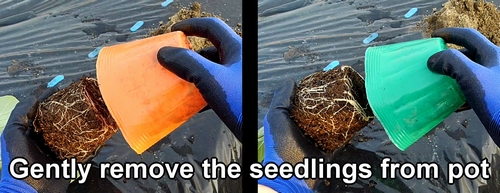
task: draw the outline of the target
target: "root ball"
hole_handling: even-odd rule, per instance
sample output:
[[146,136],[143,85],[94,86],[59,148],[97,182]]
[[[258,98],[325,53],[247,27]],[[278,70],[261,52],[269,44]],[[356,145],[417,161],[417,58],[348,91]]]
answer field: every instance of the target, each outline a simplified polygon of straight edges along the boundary
[[47,145],[56,155],[59,159],[63,159],[75,157],[80,162],[84,162],[91,158],[105,142],[107,140],[118,131],[118,126],[108,111],[101,96],[98,86],[97,80],[90,78],[83,78],[79,81],[73,83],[66,88],[57,92],[39,104],[36,116],[34,122],[35,132],[40,133],[43,137]]
[[364,80],[354,69],[348,66],[340,66],[326,72],[316,72],[304,78],[298,86],[293,104],[291,117],[303,131],[305,135],[311,138],[318,148],[326,152],[332,152],[346,143],[360,130],[367,125],[374,116],[372,111],[369,106],[365,91]]

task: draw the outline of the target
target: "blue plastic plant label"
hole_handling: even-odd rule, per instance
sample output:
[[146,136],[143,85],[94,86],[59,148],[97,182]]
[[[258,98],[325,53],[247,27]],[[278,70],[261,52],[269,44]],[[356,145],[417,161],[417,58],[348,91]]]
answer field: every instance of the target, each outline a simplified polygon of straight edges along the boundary
[[167,0],[161,4],[162,7],[166,7],[167,6],[174,1],[172,0]]
[[47,84],[47,88],[50,88],[55,86],[56,85],[64,79],[64,76],[63,75],[59,75],[55,77]]
[[411,9],[404,15],[407,19],[413,16],[418,10],[418,8],[413,8]]
[[366,44],[370,43],[371,42],[378,37],[378,33],[372,33],[372,34],[368,36],[368,37],[363,40],[363,43]]
[[88,54],[88,57],[91,58],[95,58],[99,53],[102,48],[102,46],[95,48],[93,51]]
[[135,23],[130,29],[130,31],[134,32],[141,28],[143,26],[144,22],[145,21],[139,21]]
[[334,68],[340,64],[340,62],[338,61],[333,61],[323,69],[324,72],[328,71]]

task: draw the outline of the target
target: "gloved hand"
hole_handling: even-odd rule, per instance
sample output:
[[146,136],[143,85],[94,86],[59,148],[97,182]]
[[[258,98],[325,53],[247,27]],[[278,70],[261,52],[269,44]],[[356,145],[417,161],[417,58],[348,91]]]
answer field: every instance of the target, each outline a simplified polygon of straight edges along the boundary
[[468,28],[443,28],[435,31],[432,35],[434,37],[439,37],[443,38],[445,42],[455,44],[466,48],[462,51],[451,49],[439,52],[430,57],[428,61],[428,67],[431,71],[449,76],[455,79],[460,86],[467,101],[470,106],[475,112],[495,143],[500,147],[500,83],[497,78],[500,77],[500,49],[476,30]]
[[194,83],[208,104],[241,142],[242,140],[242,133],[241,129],[242,123],[242,39],[232,29],[219,19],[215,18],[192,18],[172,25],[172,31],[182,31],[188,36],[195,36],[207,38],[215,47],[218,52],[219,62],[208,59],[198,53],[188,49],[171,47],[165,47],[159,50],[158,55],[159,62],[166,68],[184,80]]
[[[269,110],[264,119],[264,142],[265,150],[264,154],[263,165],[272,162],[279,165],[285,162],[295,165],[299,162],[303,162],[303,158],[318,158],[325,157],[324,153],[319,150],[311,141],[304,136],[302,132],[290,117],[291,107],[296,87],[294,80],[286,80],[275,92]],[[273,179],[268,179],[264,177],[258,180],[258,183],[273,189],[278,192],[285,192],[289,193],[298,192],[311,192],[316,183],[316,180],[303,180],[293,177],[287,180],[280,177]]]
[[[50,150],[43,144],[41,136],[35,135],[32,121],[35,115],[38,102],[45,99],[57,91],[57,88],[50,88],[43,92],[38,99],[34,97],[30,96],[17,104],[11,114],[1,137],[2,178],[0,182],[0,192],[49,192],[54,193],[65,192],[71,180],[59,179],[46,179],[48,178],[35,179],[30,176],[24,179],[15,179],[9,172],[9,165],[12,160],[19,157],[25,158],[30,166],[34,163],[39,163],[43,165],[47,163],[60,163],[61,161],[56,159],[53,153],[49,155]],[[15,167],[18,171],[20,164]]]

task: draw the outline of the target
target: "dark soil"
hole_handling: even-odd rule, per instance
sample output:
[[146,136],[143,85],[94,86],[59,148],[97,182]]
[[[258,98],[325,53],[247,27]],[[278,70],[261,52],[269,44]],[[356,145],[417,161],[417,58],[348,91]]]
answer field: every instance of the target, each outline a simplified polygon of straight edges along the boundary
[[57,92],[39,104],[38,110],[34,122],[35,131],[42,134],[47,146],[54,152],[59,159],[63,159],[75,157],[80,163],[89,160],[108,139],[118,131],[118,126],[108,111],[102,98],[99,90],[97,80],[87,77],[75,82],[66,88]]
[[[480,32],[496,45],[500,45],[500,14],[495,4],[481,0],[450,0],[443,5],[442,9],[424,18],[423,22],[418,25],[424,27],[424,36],[429,37],[433,31],[441,28],[452,27],[463,27],[476,29]],[[457,48],[454,44],[449,46]]]
[[354,69],[349,66],[339,66],[326,72],[316,72],[304,78],[298,86],[293,103],[292,113],[291,117],[303,131],[305,135],[311,138],[318,148],[326,152],[332,152],[345,144],[353,138],[357,132],[367,125],[373,117],[373,113],[369,106],[365,92],[364,79]]
[[[194,2],[189,8],[187,7],[182,8],[175,14],[173,16],[169,17],[169,21],[165,24],[161,21],[158,28],[152,29],[146,37],[149,37],[171,32],[171,26],[181,21],[191,18],[211,17],[215,17],[220,19],[224,21],[228,21],[219,15],[216,15],[211,13],[207,13],[202,11],[202,6],[199,2]],[[214,45],[206,38],[192,36],[188,36],[188,40],[189,40],[193,50],[197,51],[209,47]],[[241,22],[237,26],[233,26],[233,29],[238,35],[242,36],[241,26],[242,28]]]
[[44,73],[45,68],[36,64],[31,60],[23,60],[19,61],[15,60],[12,60],[12,65],[8,66],[7,71],[7,73],[11,76],[16,76],[20,74],[21,72],[30,71],[33,76],[34,74],[35,78]]
[[312,51],[306,46],[301,46],[297,47],[289,46],[287,51],[283,53],[283,57],[285,61],[290,62],[294,61],[298,58],[301,57],[306,59],[313,63],[317,60],[319,61],[321,54]]

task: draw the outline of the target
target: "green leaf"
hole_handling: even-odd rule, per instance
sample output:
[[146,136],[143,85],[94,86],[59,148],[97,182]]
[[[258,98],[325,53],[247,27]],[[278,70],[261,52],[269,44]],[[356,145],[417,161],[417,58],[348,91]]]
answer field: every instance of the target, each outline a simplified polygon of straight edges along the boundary
[[[6,125],[12,111],[15,107],[16,105],[19,101],[15,97],[10,95],[8,95],[0,97],[0,133],[2,133]],[[0,171],[1,169],[1,158],[0,160]]]
[[[70,182],[70,184],[76,181],[80,176],[80,174],[78,170],[77,172],[77,177],[75,179],[71,179]],[[89,167],[91,166],[86,166]]]
[[19,101],[13,96],[9,95],[5,96],[0,97],[0,133],[2,132],[6,125],[12,111],[16,105]]
[[263,161],[264,155],[264,129],[262,126],[258,131],[258,161],[261,162]]

